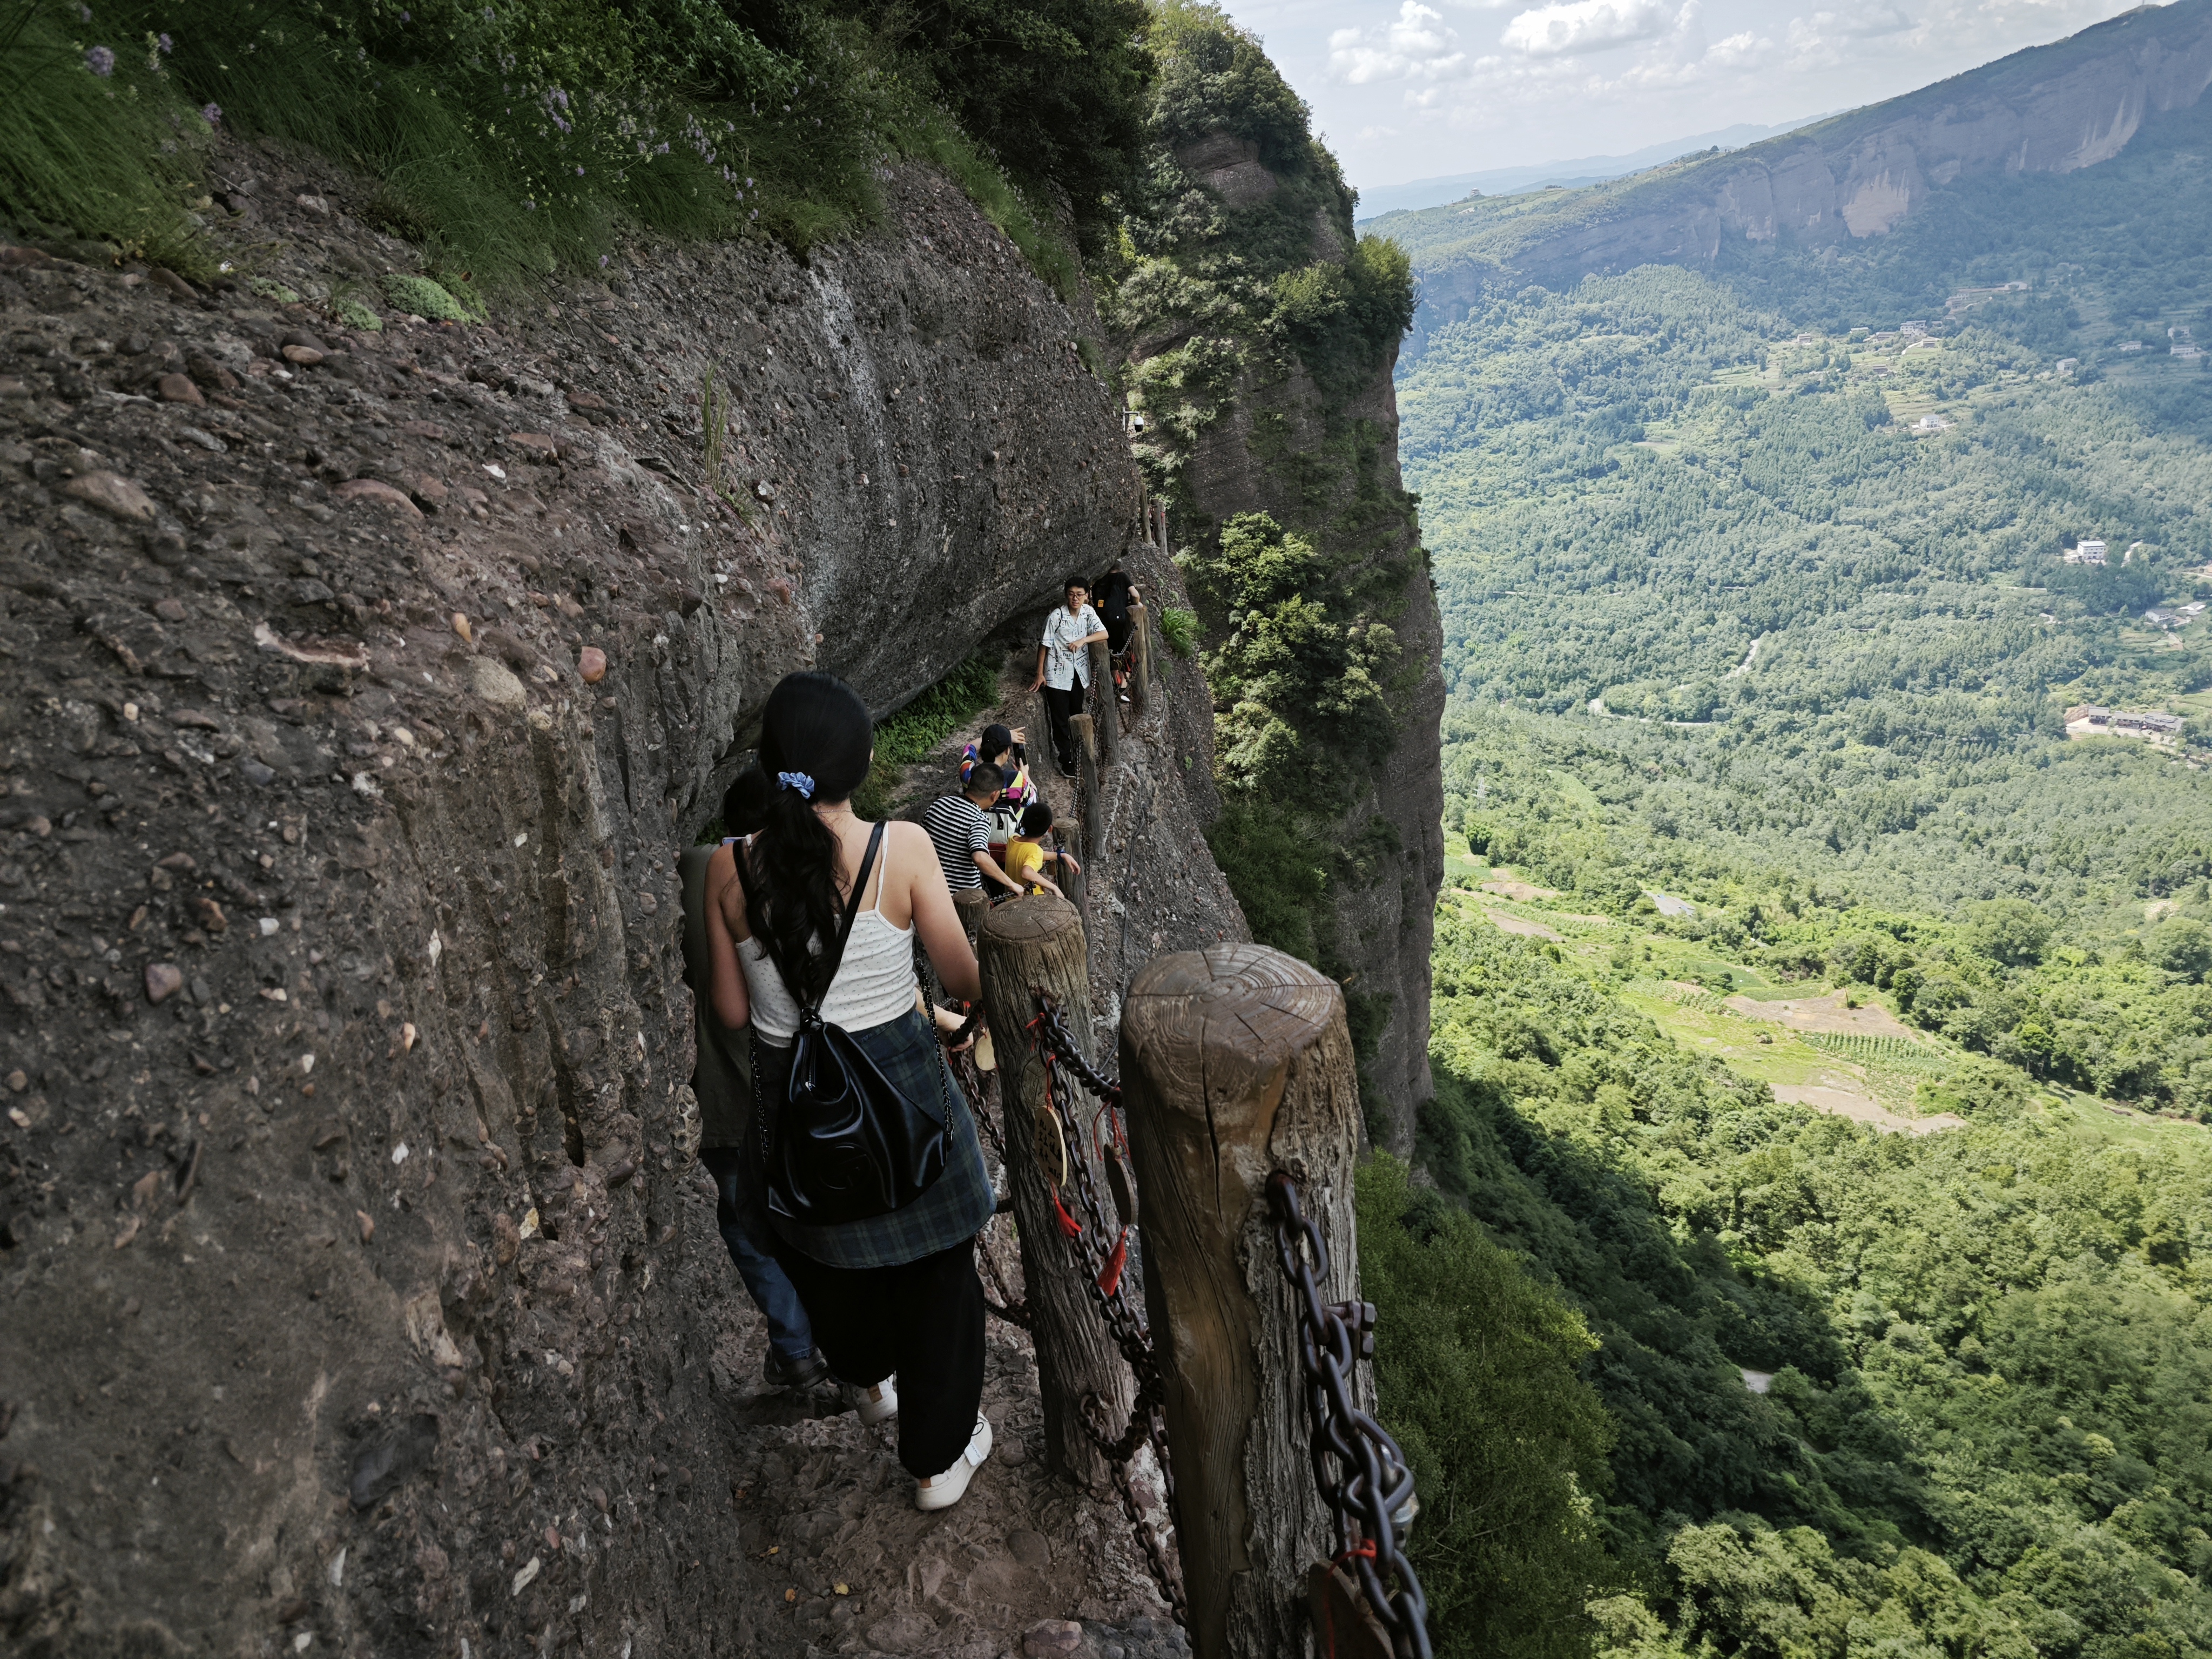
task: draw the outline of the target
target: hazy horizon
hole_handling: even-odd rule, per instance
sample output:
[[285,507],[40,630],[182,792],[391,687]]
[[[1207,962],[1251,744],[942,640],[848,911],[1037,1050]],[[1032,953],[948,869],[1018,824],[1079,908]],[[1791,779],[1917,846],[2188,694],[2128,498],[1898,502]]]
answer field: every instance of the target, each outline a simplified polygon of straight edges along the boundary
[[1785,125],[1811,111],[1849,109],[1896,96],[2136,9],[2134,0],[1872,0],[1848,8],[1801,0],[1783,9],[1753,0],[1223,0],[1227,13],[1262,38],[1279,70],[1312,106],[1317,127],[1362,192],[1490,170],[1546,166],[1576,158],[1618,157],[1731,125]]

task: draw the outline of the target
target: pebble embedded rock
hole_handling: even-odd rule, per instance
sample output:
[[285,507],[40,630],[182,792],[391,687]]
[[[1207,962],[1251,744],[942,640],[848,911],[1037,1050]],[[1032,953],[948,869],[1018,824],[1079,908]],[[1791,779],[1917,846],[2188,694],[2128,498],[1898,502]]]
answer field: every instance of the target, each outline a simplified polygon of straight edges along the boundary
[[68,480],[62,485],[62,492],[97,507],[119,520],[145,521],[155,519],[157,507],[142,487],[109,471],[94,471]]
[[159,1005],[182,988],[185,981],[181,969],[173,963],[154,963],[147,965],[144,971],[146,994],[149,1003]]
[[1081,1624],[1071,1620],[1047,1620],[1033,1625],[1024,1633],[1022,1649],[1028,1659],[1055,1659],[1059,1656],[1074,1654],[1082,1647],[1084,1632]]
[[170,373],[161,375],[155,384],[159,396],[164,401],[195,406],[204,406],[205,399],[198,386],[189,376],[179,373]]
[[585,684],[596,684],[604,678],[608,666],[605,653],[599,647],[586,646],[580,651],[578,658],[578,672]]
[[421,512],[405,493],[380,480],[367,478],[356,478],[341,483],[331,493],[339,499],[365,502],[394,513],[407,520],[420,519]]
[[495,707],[513,710],[523,708],[528,700],[523,683],[503,664],[489,656],[477,656],[469,659],[470,686],[476,695]]

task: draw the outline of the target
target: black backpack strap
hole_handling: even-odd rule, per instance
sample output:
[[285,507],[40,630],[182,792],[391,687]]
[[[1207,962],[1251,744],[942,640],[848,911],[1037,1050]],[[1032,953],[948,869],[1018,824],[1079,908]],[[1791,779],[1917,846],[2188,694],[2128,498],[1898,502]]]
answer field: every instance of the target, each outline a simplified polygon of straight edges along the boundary
[[[884,825],[879,822],[874,824],[864,860],[849,893],[824,987],[833,982],[884,834]],[[748,860],[750,848],[742,843],[732,848],[735,866],[746,900],[749,923],[769,961],[798,1000],[793,980],[779,955],[769,935],[760,927],[757,896]],[[801,1005],[802,1014],[817,1012],[823,998]]]

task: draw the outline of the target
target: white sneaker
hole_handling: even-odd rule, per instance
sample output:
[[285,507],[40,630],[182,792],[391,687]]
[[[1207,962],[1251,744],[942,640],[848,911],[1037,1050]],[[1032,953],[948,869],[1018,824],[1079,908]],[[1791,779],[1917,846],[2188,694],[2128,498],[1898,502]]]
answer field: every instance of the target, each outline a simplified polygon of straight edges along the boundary
[[856,1410],[863,1425],[874,1426],[896,1416],[898,1403],[894,1378],[887,1378],[880,1382],[865,1387],[847,1384],[842,1387],[847,1403]]
[[979,1413],[971,1440],[959,1459],[946,1472],[916,1482],[916,1507],[926,1512],[950,1508],[963,1496],[974,1473],[988,1457],[993,1443],[993,1431],[988,1419]]

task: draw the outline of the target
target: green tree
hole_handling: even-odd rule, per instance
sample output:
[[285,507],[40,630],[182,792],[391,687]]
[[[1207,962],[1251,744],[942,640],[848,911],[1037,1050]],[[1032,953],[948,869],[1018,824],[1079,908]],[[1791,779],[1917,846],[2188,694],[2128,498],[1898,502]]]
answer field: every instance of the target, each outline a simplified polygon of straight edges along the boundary
[[2145,941],[2145,955],[2161,969],[2191,981],[2201,981],[2212,969],[2212,935],[2201,922],[2185,917],[2174,916],[2159,922]]
[[1079,224],[1087,228],[1110,218],[1109,198],[1127,189],[1139,162],[1153,64],[1145,38],[1149,13],[1142,0],[896,0],[892,5],[849,8],[927,72],[937,94],[1017,181],[1063,191]]
[[1971,908],[1963,936],[1971,948],[2000,964],[2016,967],[2031,966],[2040,959],[2055,928],[2051,918],[2031,902],[2018,899],[2001,899]]
[[1540,1285],[1467,1214],[1411,1185],[1406,1165],[1381,1153],[1358,1171],[1358,1210],[1363,1293],[1377,1305],[1376,1383],[1382,1414],[1413,1466],[1422,1510],[1412,1534],[1412,1552],[1428,1599],[1437,1652],[1460,1659],[1561,1659],[1588,1653],[1592,1629],[1584,1605],[1620,1577],[1604,1550],[1595,1501],[1605,1492],[1612,1425],[1579,1370],[1595,1346],[1580,1316],[1555,1293]]

